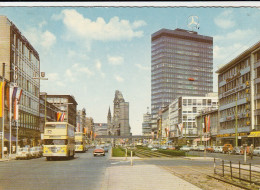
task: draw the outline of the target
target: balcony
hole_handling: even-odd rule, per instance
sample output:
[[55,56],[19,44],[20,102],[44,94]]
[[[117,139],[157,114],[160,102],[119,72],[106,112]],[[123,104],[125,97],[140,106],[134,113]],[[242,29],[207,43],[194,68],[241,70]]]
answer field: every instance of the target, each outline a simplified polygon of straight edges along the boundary
[[254,81],[255,84],[260,83],[260,78],[256,78]]

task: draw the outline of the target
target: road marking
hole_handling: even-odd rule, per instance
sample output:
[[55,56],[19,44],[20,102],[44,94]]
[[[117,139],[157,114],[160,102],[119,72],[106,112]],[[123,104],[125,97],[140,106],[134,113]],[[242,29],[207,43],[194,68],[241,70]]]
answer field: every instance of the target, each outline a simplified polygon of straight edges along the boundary
[[118,164],[123,162],[124,163],[131,162],[129,161],[118,161],[120,162],[109,163],[112,164]]

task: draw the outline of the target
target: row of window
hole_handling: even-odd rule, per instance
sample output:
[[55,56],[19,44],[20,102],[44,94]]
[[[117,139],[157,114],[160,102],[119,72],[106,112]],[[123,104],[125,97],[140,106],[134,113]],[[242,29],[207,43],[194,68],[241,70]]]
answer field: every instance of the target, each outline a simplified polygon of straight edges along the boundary
[[[233,121],[229,121],[220,123],[220,128],[223,129],[234,129],[236,124],[235,120],[231,120]],[[244,118],[237,121],[239,122],[237,124],[238,128],[248,126],[250,126],[250,119],[248,118]]]

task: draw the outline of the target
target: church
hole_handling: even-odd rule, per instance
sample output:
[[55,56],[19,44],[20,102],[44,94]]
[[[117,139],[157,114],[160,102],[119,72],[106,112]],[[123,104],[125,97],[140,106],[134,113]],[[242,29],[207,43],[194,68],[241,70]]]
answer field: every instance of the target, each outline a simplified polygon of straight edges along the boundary
[[119,90],[116,90],[114,99],[113,104],[114,102],[113,117],[111,115],[110,107],[109,107],[107,119],[108,133],[108,135],[119,136],[131,136],[130,130],[129,119],[129,102],[125,102],[125,101],[122,94]]

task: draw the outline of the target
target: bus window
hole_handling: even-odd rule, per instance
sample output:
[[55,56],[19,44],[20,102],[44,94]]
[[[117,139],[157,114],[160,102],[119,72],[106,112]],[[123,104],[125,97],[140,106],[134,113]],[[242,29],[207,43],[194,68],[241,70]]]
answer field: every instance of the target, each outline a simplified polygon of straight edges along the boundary
[[45,139],[44,142],[45,145],[67,145],[68,144],[68,140],[60,139]]

